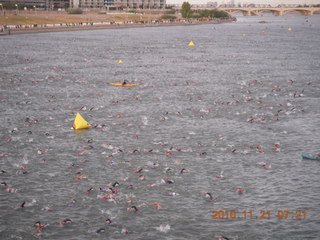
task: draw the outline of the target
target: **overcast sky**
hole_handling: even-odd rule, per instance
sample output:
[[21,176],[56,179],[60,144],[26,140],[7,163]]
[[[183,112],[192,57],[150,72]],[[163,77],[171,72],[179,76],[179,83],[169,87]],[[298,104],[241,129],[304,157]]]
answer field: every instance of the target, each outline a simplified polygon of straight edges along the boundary
[[[282,3],[285,4],[320,4],[320,0],[235,0],[235,3],[249,3],[262,4],[266,4],[277,5]],[[189,2],[191,4],[205,4],[208,2],[218,2],[218,4],[224,3],[228,3],[231,1],[229,0],[222,1],[220,0],[166,0],[167,4],[181,4],[185,1]]]

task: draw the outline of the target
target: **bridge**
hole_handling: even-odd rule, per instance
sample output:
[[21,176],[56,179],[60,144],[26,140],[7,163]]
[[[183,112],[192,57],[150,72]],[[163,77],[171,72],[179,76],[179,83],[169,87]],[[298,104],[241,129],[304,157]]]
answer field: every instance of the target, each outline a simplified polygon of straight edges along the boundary
[[298,12],[306,16],[310,16],[314,14],[320,14],[320,8],[312,7],[293,7],[291,8],[281,7],[275,8],[277,7],[256,8],[244,7],[245,8],[239,7],[230,7],[226,8],[222,7],[215,8],[205,7],[198,7],[196,6],[191,8],[196,9],[214,9],[221,10],[227,12],[231,14],[233,13],[240,12],[245,16],[255,16],[259,15],[264,12],[271,12],[276,16],[281,16],[290,13],[294,12]]

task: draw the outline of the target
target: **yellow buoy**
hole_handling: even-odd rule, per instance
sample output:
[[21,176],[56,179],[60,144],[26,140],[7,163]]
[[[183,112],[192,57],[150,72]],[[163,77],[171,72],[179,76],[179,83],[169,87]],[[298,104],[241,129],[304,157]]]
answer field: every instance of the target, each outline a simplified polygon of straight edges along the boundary
[[119,60],[118,63],[121,64],[124,62],[121,60]]
[[292,28],[288,28],[288,31],[292,31]]
[[192,42],[194,41],[190,41],[189,46],[192,47],[196,45]]
[[91,127],[91,125],[79,114],[81,113],[77,113],[76,117],[75,118],[73,127],[75,130],[89,128],[87,127]]

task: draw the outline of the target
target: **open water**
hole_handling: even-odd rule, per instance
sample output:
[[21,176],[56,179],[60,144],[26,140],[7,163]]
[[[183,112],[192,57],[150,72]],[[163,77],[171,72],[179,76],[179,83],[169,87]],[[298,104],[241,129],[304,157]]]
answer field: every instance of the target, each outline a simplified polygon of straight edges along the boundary
[[[319,46],[320,15],[308,17],[292,14],[279,17],[268,15],[257,17],[239,17],[237,22],[228,24],[82,31],[2,36],[0,40],[0,118],[1,122],[0,159],[1,179],[0,200],[0,239],[52,239],[56,240],[107,239],[218,239],[219,234],[231,239],[255,240],[260,239],[320,239],[320,212],[319,161],[301,160],[301,152],[320,153],[320,50]],[[72,128],[77,111],[95,127],[75,132]],[[137,87],[114,87],[108,84],[125,80],[139,84]],[[228,218],[220,213],[220,219],[212,219],[214,211],[233,211],[238,214]],[[120,192],[107,192],[106,188],[117,181],[121,185],[113,187]],[[46,226],[37,233],[34,224],[37,220]],[[71,224],[63,226],[58,224],[68,218],[72,220]],[[215,199],[209,202],[204,192],[210,192]],[[139,213],[128,211],[131,206],[137,206]],[[95,234],[98,228],[105,228],[105,233]],[[108,225],[105,221],[108,217],[116,224]],[[163,209],[148,204],[158,202]],[[262,168],[263,163],[271,165],[271,169]],[[190,41],[195,43],[194,47],[187,46]],[[280,211],[290,211],[287,217]],[[240,187],[244,192],[236,192]],[[18,208],[24,202],[24,208]]]

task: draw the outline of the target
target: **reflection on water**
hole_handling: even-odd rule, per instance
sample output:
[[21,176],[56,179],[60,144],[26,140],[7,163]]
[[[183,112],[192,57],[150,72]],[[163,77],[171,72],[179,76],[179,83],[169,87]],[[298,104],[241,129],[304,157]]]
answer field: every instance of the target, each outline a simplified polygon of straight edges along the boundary
[[[318,15],[307,17],[293,14],[281,16],[240,17],[237,23],[198,26],[86,31],[7,36],[1,37],[0,90],[1,133],[0,152],[1,183],[1,239],[126,239],[214,239],[221,235],[234,239],[315,239],[320,233],[318,229],[319,219],[319,162],[301,160],[301,152],[317,153],[319,149],[319,72],[320,54],[318,44],[320,29]],[[95,128],[78,131],[71,130],[77,111]],[[280,220],[276,214],[280,211],[306,210],[307,219],[297,220],[293,212],[285,219]],[[237,219],[212,219],[212,211],[226,211],[237,210]],[[108,84],[125,80],[136,83],[137,87],[114,87]],[[257,219],[263,211],[270,211],[270,219]],[[251,212],[253,216],[243,220],[243,211]],[[60,225],[65,219],[72,219],[72,224]],[[46,227],[34,227],[36,221],[42,222]],[[195,43],[195,47],[187,47],[191,40]],[[25,207],[16,210],[25,200]],[[213,201],[205,195],[211,193]],[[105,222],[109,217],[113,224]],[[120,58],[124,64],[117,64]]]

